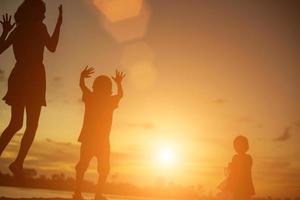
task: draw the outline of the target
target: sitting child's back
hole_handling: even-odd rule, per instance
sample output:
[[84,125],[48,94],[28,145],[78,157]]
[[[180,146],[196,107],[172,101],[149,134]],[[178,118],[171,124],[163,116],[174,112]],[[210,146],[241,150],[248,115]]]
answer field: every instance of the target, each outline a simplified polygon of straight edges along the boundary
[[253,195],[254,193],[254,189],[252,181],[252,176],[251,172],[252,164],[252,159],[250,155],[246,154],[235,154],[232,160],[231,167],[230,180],[231,184],[233,193],[237,193],[244,194]]
[[252,179],[252,157],[248,154],[246,154],[249,148],[248,139],[243,136],[237,136],[234,141],[234,148],[237,154],[234,155],[230,164],[228,168],[228,176],[221,189],[232,196],[232,200],[250,200],[255,193],[253,184]]

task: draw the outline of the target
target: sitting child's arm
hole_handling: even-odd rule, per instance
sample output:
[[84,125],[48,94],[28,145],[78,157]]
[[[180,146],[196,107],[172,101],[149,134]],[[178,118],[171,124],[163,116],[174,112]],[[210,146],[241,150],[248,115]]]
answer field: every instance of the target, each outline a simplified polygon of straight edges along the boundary
[[62,5],[60,5],[59,8],[59,16],[56,24],[55,29],[51,37],[50,37],[47,32],[48,37],[46,42],[46,46],[49,51],[54,52],[55,52],[56,49],[58,44],[60,32],[60,28],[62,24]]
[[89,67],[87,66],[81,73],[80,78],[80,82],[79,84],[82,91],[84,93],[88,92],[89,90],[85,84],[85,78],[89,78],[91,75],[92,74],[94,73],[94,68]]
[[11,16],[8,16],[8,14],[2,16],[3,20],[4,21],[0,21],[1,25],[2,23],[3,31],[0,37],[0,54],[4,52],[12,43],[12,34],[9,35],[7,39],[6,38],[10,31],[14,28],[15,24],[11,24]]
[[116,97],[119,99],[121,99],[123,96],[123,94],[122,81],[125,76],[125,73],[121,72],[120,73],[117,69],[116,72],[115,77],[112,77],[112,79],[116,82],[117,86],[117,93]]

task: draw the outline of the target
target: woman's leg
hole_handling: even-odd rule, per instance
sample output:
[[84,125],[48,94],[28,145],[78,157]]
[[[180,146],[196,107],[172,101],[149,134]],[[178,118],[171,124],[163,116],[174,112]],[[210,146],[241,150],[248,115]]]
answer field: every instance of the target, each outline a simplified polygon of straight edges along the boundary
[[7,128],[5,129],[0,138],[0,156],[1,156],[5,148],[8,144],[17,131],[19,131],[22,127],[23,123],[24,107],[24,106],[17,105],[13,105],[12,107],[11,105],[11,119],[9,124]]
[[21,169],[23,168],[23,164],[27,154],[33,142],[36,132],[38,125],[41,110],[41,106],[39,104],[38,106],[34,105],[28,105],[30,106],[26,106],[26,113],[27,117],[26,124],[26,129],[24,133],[18,155],[16,159],[13,164],[14,165]]

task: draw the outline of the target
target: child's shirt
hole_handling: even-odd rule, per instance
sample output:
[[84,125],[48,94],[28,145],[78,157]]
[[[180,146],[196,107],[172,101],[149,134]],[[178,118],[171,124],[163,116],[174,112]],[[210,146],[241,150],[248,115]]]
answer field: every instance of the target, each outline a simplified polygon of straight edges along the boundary
[[97,96],[92,92],[87,90],[83,94],[83,101],[85,104],[85,111],[83,125],[78,141],[80,142],[84,142],[92,144],[95,143],[97,144],[100,141],[108,140],[111,128],[113,115],[113,111],[117,108],[120,98],[117,96],[113,96],[101,97]]
[[254,188],[252,180],[252,175],[251,171],[252,165],[252,159],[250,155],[246,154],[238,154],[233,157],[232,162],[230,168],[230,173],[228,179],[229,189],[232,193],[236,194],[247,195],[251,195],[255,194]]

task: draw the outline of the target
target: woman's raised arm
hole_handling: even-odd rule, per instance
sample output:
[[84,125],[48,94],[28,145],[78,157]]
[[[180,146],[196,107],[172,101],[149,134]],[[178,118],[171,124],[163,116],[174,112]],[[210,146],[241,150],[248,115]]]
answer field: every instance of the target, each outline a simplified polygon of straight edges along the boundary
[[46,44],[47,49],[52,52],[55,52],[58,44],[60,32],[60,28],[62,24],[62,13],[63,15],[62,5],[60,5],[59,8],[59,15],[54,32],[53,32],[52,36],[47,39]]
[[11,34],[10,34],[7,39],[7,36],[12,29],[14,28],[15,24],[11,24],[11,16],[8,16],[8,14],[2,16],[2,21],[0,21],[0,22],[2,25],[3,29],[2,33],[0,37],[0,54],[4,52],[12,43],[13,39]]

